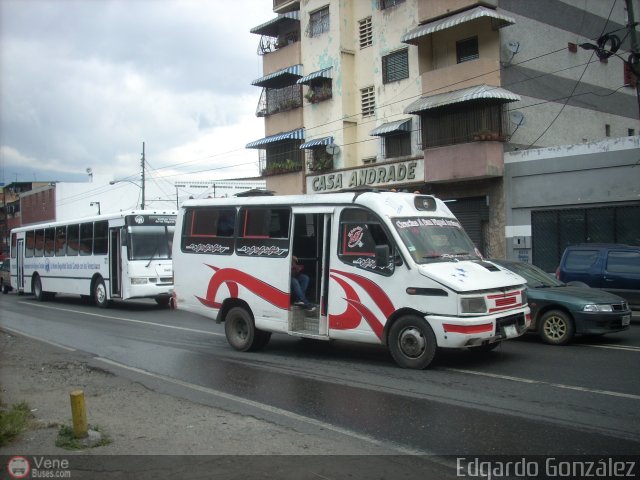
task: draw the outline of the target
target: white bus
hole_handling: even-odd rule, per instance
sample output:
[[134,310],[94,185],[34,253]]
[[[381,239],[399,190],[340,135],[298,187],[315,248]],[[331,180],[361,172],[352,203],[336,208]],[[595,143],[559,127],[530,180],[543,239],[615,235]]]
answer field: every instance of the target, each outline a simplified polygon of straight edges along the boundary
[[44,223],[13,229],[11,233],[11,285],[19,294],[32,293],[41,301],[52,299],[57,293],[76,294],[93,299],[96,305],[103,308],[108,307],[112,299],[127,299],[154,298],[159,305],[168,305],[173,284],[173,272],[171,255],[176,216],[176,211],[161,211],[137,210],[84,218],[71,221]]
[[[524,279],[483,260],[457,220],[443,202],[430,196],[405,193],[367,191],[315,195],[265,196],[185,201],[179,212],[173,249],[175,284],[171,305],[224,322],[227,341],[239,351],[257,350],[268,342],[272,332],[323,340],[336,339],[386,345],[395,361],[404,368],[427,368],[439,348],[472,348],[489,351],[503,340],[523,334],[530,322]],[[292,259],[295,255],[310,279],[307,295],[317,307],[314,311],[293,305],[291,282]]]

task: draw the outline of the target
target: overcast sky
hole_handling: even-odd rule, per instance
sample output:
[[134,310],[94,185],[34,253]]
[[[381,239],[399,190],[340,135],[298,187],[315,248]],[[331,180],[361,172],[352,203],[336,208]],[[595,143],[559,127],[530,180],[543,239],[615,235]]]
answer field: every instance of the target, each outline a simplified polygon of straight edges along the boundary
[[258,150],[245,150],[245,143],[264,137],[264,122],[255,115],[261,89],[251,86],[251,81],[262,76],[261,57],[256,54],[259,38],[250,29],[275,17],[271,0],[0,0],[0,182],[67,180],[84,180],[89,167],[96,175],[106,174],[118,178],[139,178],[142,145],[145,141],[146,158],[151,166],[146,175],[172,181],[196,175],[203,179],[221,179],[257,175]]

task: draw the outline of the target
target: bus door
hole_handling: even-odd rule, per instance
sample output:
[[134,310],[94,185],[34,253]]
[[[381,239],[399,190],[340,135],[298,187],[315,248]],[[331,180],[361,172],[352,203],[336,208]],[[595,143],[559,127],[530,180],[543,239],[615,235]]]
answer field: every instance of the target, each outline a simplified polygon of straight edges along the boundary
[[329,244],[333,211],[329,211],[325,208],[306,208],[295,212],[293,221],[292,250],[291,261],[294,255],[303,267],[300,275],[306,275],[309,281],[306,293],[307,300],[313,305],[314,310],[307,310],[301,307],[294,307],[291,311],[289,326],[289,334],[328,339],[328,324],[327,319],[329,268]]
[[113,297],[122,297],[122,248],[121,227],[110,228],[109,233],[109,265],[110,287],[111,291],[109,296]]
[[17,274],[16,283],[16,291],[23,292],[24,290],[24,238],[22,238],[17,240],[16,268],[16,276]]

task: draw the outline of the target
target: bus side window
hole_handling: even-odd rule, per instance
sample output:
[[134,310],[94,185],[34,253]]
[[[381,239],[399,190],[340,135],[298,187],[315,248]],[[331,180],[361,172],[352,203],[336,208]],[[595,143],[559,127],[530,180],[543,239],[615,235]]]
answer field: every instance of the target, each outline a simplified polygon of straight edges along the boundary
[[67,233],[66,226],[60,226],[56,227],[55,238],[55,256],[66,256],[66,237]]
[[29,258],[34,257],[35,249],[35,232],[33,231],[27,231],[25,235],[25,257]]
[[108,254],[108,221],[100,221],[94,223],[94,241],[93,254]]
[[55,246],[55,228],[46,228],[45,231],[44,254],[44,256],[49,257],[54,256]]
[[72,225],[68,225],[67,230],[67,256],[77,256],[79,249],[79,231],[80,229],[78,224],[74,224]]
[[93,223],[88,222],[80,224],[80,238],[79,247],[80,255],[91,255],[92,251],[93,235]]
[[35,231],[35,246],[34,255],[35,257],[39,257],[43,256],[44,250],[44,230],[40,229]]

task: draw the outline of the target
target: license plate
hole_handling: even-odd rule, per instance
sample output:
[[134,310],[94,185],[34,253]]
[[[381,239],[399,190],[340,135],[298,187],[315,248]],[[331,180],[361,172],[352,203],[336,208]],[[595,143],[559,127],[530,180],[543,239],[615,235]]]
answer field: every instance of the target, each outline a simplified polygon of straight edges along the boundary
[[518,333],[515,325],[506,325],[508,326],[504,326],[504,331],[507,338],[510,338],[518,336]]
[[630,325],[631,315],[626,315],[622,317],[622,324],[623,326]]

